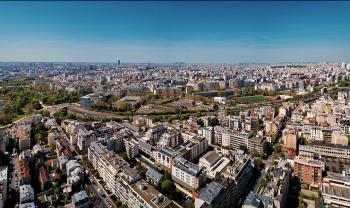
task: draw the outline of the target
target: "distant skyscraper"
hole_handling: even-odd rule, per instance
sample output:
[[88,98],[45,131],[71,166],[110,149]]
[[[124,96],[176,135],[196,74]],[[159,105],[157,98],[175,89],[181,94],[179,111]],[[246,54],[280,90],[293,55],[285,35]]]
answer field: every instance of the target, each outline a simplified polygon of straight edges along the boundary
[[118,65],[120,65],[120,60],[118,60]]
[[341,67],[343,69],[345,69],[346,65],[346,63],[344,62],[342,62]]
[[302,92],[305,90],[304,85],[304,80],[300,80],[299,83],[299,91]]

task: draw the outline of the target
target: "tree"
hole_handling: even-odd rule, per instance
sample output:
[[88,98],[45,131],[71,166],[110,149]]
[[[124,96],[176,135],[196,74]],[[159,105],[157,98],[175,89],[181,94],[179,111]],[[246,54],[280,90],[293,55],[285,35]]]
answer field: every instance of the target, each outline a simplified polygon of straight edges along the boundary
[[261,153],[256,150],[257,149],[253,149],[249,151],[251,152],[250,153],[252,157],[261,157]]
[[305,208],[305,202],[304,202],[301,200],[299,200],[299,203],[298,208]]
[[9,157],[8,159],[7,155],[3,154],[5,153],[0,152],[0,166],[4,166],[8,165],[8,161]]
[[43,123],[39,122],[35,124],[34,129],[34,136],[35,140],[37,143],[42,142],[47,143],[48,130],[44,125]]
[[241,92],[238,90],[234,90],[233,95],[233,96],[237,97],[241,95]]
[[42,114],[44,115],[42,116],[49,117],[50,116],[50,112],[46,110],[44,110]]
[[226,92],[225,89],[221,88],[218,90],[218,96],[226,96]]
[[198,119],[197,122],[197,124],[201,126],[202,127],[204,127],[204,123],[202,119]]
[[53,189],[55,194],[58,194],[60,192],[61,186],[61,181],[57,182],[54,182],[53,185]]
[[255,166],[258,171],[261,171],[263,169],[264,165],[261,159],[259,158],[258,157],[255,161]]
[[276,135],[275,134],[271,136],[271,142],[273,145],[276,141]]
[[29,114],[32,114],[34,112],[34,108],[32,104],[28,104],[26,107],[28,111]]
[[92,105],[92,109],[93,108],[99,111],[106,109],[107,107],[105,102],[101,100],[99,100],[93,103],[95,104]]
[[281,153],[282,149],[282,144],[276,144],[274,148],[275,153]]
[[38,110],[40,110],[42,107],[38,100],[32,100],[30,104],[32,105],[33,109]]
[[263,188],[264,187],[267,185],[266,178],[265,180],[264,178],[260,180],[259,184],[259,188]]
[[130,109],[130,104],[124,101],[119,101],[115,104],[115,108],[119,111],[126,111]]
[[219,122],[217,118],[215,117],[213,118],[209,118],[208,121],[208,125],[213,127],[219,125]]
[[11,114],[7,113],[0,113],[0,125],[5,125],[11,123],[12,119],[12,118]]
[[248,150],[246,146],[247,145],[241,145],[240,144],[239,149],[244,151],[246,153]]
[[162,191],[164,191],[166,193],[170,194],[175,188],[175,187],[171,180],[169,179],[167,179],[161,182],[161,187]]
[[309,143],[307,139],[308,138],[306,138],[303,136],[301,136],[300,139],[300,144],[303,145],[308,145]]

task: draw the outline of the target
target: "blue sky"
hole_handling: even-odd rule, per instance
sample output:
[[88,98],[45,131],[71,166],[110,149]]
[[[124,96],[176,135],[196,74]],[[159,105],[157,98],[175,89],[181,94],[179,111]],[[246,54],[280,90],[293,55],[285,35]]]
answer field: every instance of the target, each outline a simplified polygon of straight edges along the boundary
[[334,61],[350,61],[350,2],[203,2],[186,2],[179,1],[175,2],[0,2],[0,61],[58,61],[113,62],[120,59],[124,62],[173,62],[180,61],[200,63],[277,62]]

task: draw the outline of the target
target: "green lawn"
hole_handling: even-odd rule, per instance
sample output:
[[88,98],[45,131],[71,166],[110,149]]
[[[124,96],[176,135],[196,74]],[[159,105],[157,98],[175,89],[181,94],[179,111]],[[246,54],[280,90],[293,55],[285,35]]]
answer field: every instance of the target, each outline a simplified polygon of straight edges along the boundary
[[23,114],[17,115],[19,114],[14,115],[12,119],[12,122],[14,122],[28,115],[29,115],[29,113],[28,108],[24,107],[26,108],[22,108],[22,110],[24,114],[22,115]]
[[263,96],[250,96],[248,97],[241,97],[236,99],[236,102],[239,103],[249,104],[253,103],[257,103],[271,100]]
[[13,115],[12,122],[14,122],[26,116],[27,115],[15,115],[14,117]]

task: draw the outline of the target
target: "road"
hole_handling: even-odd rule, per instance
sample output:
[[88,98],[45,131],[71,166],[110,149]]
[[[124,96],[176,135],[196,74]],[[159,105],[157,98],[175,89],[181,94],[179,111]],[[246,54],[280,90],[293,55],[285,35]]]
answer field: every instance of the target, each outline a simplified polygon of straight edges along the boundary
[[[89,179],[92,183],[93,190],[96,194],[102,200],[104,207],[109,208],[117,208],[117,207],[106,191],[96,178],[92,175],[90,171],[89,172],[89,176],[88,174]],[[102,191],[105,197],[101,196],[101,195],[98,190],[99,188],[101,192]]]
[[19,201],[19,182],[18,173],[15,166],[16,166],[15,156],[10,155],[10,160],[8,166],[10,175],[9,173],[8,195],[7,205],[10,207],[11,207],[18,203]]
[[[90,177],[89,175],[89,179],[91,178],[94,182],[91,187],[92,187],[93,190],[96,195],[99,196],[100,200],[102,201],[103,205],[104,208],[116,208],[116,207],[113,202],[107,194],[104,189],[101,189],[102,186],[98,187],[98,185],[96,186],[95,184],[99,184],[98,182],[96,183],[95,181],[98,181],[94,179],[94,176]],[[100,191],[103,192],[103,197],[100,193]]]
[[80,107],[78,104],[74,103],[73,104],[69,104],[68,108],[68,112],[75,115],[85,116],[101,118],[111,118],[116,117],[129,116],[133,114],[122,113],[106,112],[101,112],[91,111],[87,109]]

